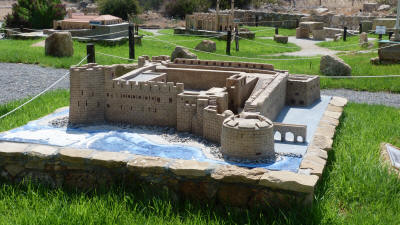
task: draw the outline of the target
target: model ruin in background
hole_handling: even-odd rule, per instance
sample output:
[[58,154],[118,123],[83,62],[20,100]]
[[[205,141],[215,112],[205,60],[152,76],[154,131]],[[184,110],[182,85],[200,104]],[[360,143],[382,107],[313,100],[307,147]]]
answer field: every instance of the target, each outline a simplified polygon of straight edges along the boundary
[[70,122],[77,124],[100,123],[105,121],[110,122],[119,122],[137,125],[152,125],[174,127],[179,131],[193,133],[213,142],[221,143],[224,155],[239,158],[254,159],[274,156],[274,133],[279,132],[284,142],[286,133],[290,132],[294,134],[294,142],[304,142],[306,138],[306,126],[275,123],[271,122],[275,119],[285,105],[308,106],[320,99],[319,77],[315,76],[290,75],[285,71],[274,70],[273,65],[252,63],[177,59],[171,64],[168,56],[153,57],[151,62],[147,56],[139,58],[139,68],[119,77],[115,76],[117,65],[109,66],[103,66],[92,64],[80,67],[74,67],[70,69],[71,79]]

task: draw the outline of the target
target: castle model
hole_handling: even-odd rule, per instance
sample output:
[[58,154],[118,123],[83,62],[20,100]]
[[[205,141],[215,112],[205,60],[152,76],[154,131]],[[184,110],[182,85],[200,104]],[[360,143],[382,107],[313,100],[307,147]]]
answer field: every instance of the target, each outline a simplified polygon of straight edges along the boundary
[[287,71],[274,70],[273,65],[241,62],[211,61],[186,59],[176,59],[171,63],[168,56],[161,56],[150,58],[142,55],[139,59],[139,68],[120,76],[116,76],[118,65],[104,66],[93,64],[77,67],[72,67],[70,71],[71,93],[69,118],[71,123],[82,124],[109,122],[119,122],[137,125],[152,125],[173,127],[182,132],[189,132],[203,137],[208,140],[221,144],[221,150],[224,156],[245,159],[257,159],[275,156],[274,145],[274,137],[276,132],[281,133],[281,141],[285,141],[285,134],[289,132],[294,133],[294,142],[306,142],[306,126],[302,125],[285,124],[273,122],[285,105],[304,106],[309,106],[320,99],[320,85],[318,76],[289,75]]

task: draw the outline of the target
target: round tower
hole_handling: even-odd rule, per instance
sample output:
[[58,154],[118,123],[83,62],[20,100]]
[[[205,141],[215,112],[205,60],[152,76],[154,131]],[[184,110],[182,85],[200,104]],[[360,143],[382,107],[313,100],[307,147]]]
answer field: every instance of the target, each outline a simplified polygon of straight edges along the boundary
[[244,159],[251,159],[251,160],[270,157],[271,158],[275,157],[274,142],[273,123],[265,117],[254,113],[243,113],[238,115],[232,116],[224,120],[222,129],[221,140],[222,155],[230,157]]

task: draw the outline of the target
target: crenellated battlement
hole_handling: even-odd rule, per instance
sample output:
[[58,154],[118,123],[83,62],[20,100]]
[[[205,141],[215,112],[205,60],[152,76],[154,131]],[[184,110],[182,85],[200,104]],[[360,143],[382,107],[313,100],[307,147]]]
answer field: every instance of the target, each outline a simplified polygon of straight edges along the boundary
[[191,59],[184,59],[178,58],[174,60],[174,64],[194,65],[209,66],[225,67],[227,68],[231,67],[232,68],[255,69],[260,70],[274,70],[274,66],[269,64],[255,63],[244,62],[226,61],[205,60]]

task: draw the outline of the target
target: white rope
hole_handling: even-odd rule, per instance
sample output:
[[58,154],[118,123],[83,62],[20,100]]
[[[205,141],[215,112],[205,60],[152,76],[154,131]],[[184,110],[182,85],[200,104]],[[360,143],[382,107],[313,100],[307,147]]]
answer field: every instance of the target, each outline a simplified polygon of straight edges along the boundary
[[126,58],[124,57],[113,55],[108,54],[100,52],[95,52],[98,54],[100,54],[106,56],[117,58],[131,61],[138,61],[138,60]]
[[[48,91],[52,88],[57,84],[67,77],[69,75],[69,71],[66,73],[59,79],[51,85],[41,92],[26,102],[19,106],[7,113],[1,116],[0,115],[0,120],[6,117],[11,114],[20,109],[24,106],[28,104],[39,97],[40,96]],[[79,66],[83,61],[87,59],[88,56],[85,56],[77,65]]]

